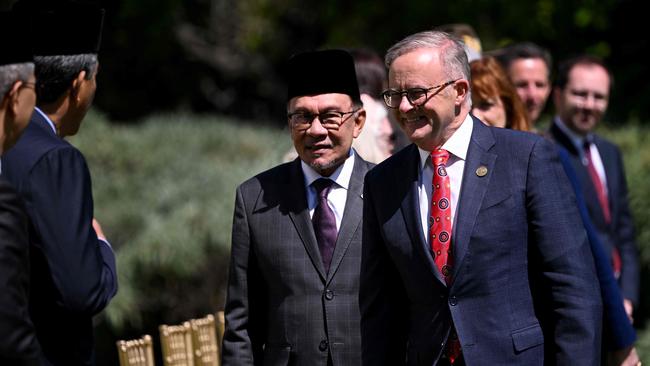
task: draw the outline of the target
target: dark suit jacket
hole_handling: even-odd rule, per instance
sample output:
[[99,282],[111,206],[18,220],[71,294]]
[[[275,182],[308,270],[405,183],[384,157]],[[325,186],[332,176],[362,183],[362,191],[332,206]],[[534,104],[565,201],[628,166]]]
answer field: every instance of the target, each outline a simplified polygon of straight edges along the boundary
[[104,308],[117,291],[117,281],[114,254],[108,244],[99,240],[92,226],[93,204],[90,175],[83,155],[69,143],[58,137],[39,113],[35,111],[28,126],[15,146],[2,157],[3,174],[12,184],[23,198],[30,221],[31,290],[30,311],[43,352],[49,364],[58,365],[88,365],[93,363],[93,336],[92,317]]
[[[453,321],[468,365],[597,365],[600,355],[601,301],[592,257],[575,203],[575,199],[552,143],[536,135],[486,126],[474,119],[452,238],[454,258],[453,281],[449,288],[434,263],[421,228],[418,202],[419,154],[416,145],[409,146],[373,169],[366,177],[364,199],[364,229],[360,295],[363,365],[435,365],[443,350]],[[476,170],[482,166],[487,168],[487,174],[481,177]]]
[[229,284],[225,311],[226,325],[223,347],[223,365],[327,365],[329,353],[333,365],[360,365],[360,345],[358,296],[359,268],[361,258],[362,204],[363,177],[371,165],[355,155],[354,169],[350,180],[346,204],[329,273],[325,272],[308,210],[302,170],[298,159],[262,173],[243,183],[237,190],[234,216]]
[[597,231],[591,221],[582,193],[581,186],[573,167],[569,153],[558,145],[560,160],[574,190],[581,218],[582,218],[593,255],[597,274],[600,286],[603,305],[603,334],[604,340],[603,345],[606,350],[620,350],[632,346],[636,340],[636,333],[628,317],[623,305],[623,299],[609,261],[610,256],[605,252]]
[[595,134],[594,141],[604,165],[606,177],[611,219],[610,224],[606,223],[596,192],[587,169],[582,163],[580,153],[573,144],[570,139],[554,122],[550,129],[550,135],[557,143],[568,151],[571,158],[571,162],[579,181],[591,219],[598,232],[602,243],[611,263],[611,254],[614,247],[618,248],[622,262],[621,275],[619,283],[624,298],[632,300],[633,303],[638,304],[639,292],[639,271],[638,254],[635,242],[635,235],[632,218],[628,201],[628,191],[621,153],[616,146]]
[[40,356],[40,347],[36,339],[36,333],[28,313],[29,287],[29,253],[27,217],[22,203],[18,195],[8,182],[0,175],[0,341],[0,365],[39,365],[38,360]]

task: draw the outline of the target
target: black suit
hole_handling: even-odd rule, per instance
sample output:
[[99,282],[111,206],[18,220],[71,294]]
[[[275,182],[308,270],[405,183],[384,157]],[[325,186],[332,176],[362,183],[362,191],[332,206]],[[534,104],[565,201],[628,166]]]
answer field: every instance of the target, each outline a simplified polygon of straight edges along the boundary
[[293,365],[336,366],[359,365],[361,352],[358,297],[361,250],[363,177],[372,165],[355,156],[353,171],[350,179],[344,212],[329,271],[325,271],[309,213],[300,159],[276,167],[260,174],[243,183],[237,190],[234,218],[228,294],[225,311],[226,325],[223,347],[223,364],[236,366],[245,365]]
[[623,297],[637,304],[639,295],[639,271],[638,254],[635,242],[635,235],[632,218],[628,201],[628,191],[621,153],[616,146],[597,135],[593,134],[593,141],[597,148],[604,166],[606,176],[611,222],[606,222],[598,197],[587,168],[582,162],[582,156],[570,138],[554,122],[550,130],[550,135],[555,141],[569,152],[571,164],[576,172],[585,200],[590,217],[597,231],[606,253],[611,263],[611,254],[614,248],[618,249],[622,263],[619,283]]
[[38,358],[40,354],[40,348],[36,339],[36,334],[28,312],[29,288],[29,253],[27,217],[22,203],[17,193],[4,178],[0,176],[0,320],[0,365],[38,365]]
[[44,118],[36,110],[18,143],[2,159],[3,174],[18,191],[24,200],[30,221],[30,245],[32,289],[30,303],[30,313],[36,329],[38,339],[49,365],[92,365],[94,356],[92,317],[104,308],[117,291],[117,282],[114,253],[108,244],[99,240],[92,226],[93,206],[90,176],[84,157],[76,148],[57,136]]

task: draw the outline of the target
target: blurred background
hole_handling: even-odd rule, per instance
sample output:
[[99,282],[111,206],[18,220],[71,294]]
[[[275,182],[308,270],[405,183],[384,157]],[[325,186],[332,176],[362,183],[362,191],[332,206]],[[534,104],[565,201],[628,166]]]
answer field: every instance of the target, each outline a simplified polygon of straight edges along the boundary
[[[476,29],[485,52],[519,41],[532,41],[550,50],[555,62],[575,53],[588,52],[605,58],[615,77],[607,119],[600,132],[617,142],[623,149],[643,268],[642,289],[647,285],[650,274],[650,152],[647,142],[650,137],[650,88],[646,87],[648,76],[648,38],[641,1],[617,0],[459,0],[448,2],[425,0],[399,1],[353,0],[107,0],[102,4],[106,10],[96,101],[78,136],[70,140],[86,155],[92,173],[96,214],[118,254],[119,293],[105,312],[96,318],[99,365],[117,365],[115,341],[148,333],[157,338],[159,324],[174,324],[223,309],[235,186],[249,177],[280,162],[291,145],[286,126],[286,90],[282,69],[284,61],[295,52],[326,47],[367,47],[382,55],[389,46],[411,33],[450,23],[468,23]],[[650,360],[650,334],[645,329],[650,310],[650,291],[644,294],[635,318],[641,356]],[[9,8],[14,0],[0,0],[0,8]],[[553,109],[548,105],[545,120],[549,119]]]

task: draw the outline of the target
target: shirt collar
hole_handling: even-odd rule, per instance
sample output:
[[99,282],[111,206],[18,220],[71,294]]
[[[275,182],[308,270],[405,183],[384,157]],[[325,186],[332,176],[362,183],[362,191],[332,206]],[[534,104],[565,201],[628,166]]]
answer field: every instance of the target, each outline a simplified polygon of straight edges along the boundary
[[37,107],[35,107],[34,110],[42,116],[47,122],[50,126],[54,132],[56,135],[57,133],[56,128],[54,124],[48,116]]
[[[461,160],[466,160],[467,153],[473,129],[473,121],[471,116],[468,114],[461,125],[441,147],[443,149],[447,150],[450,154],[450,158],[455,157]],[[418,148],[420,155],[420,168],[424,169],[426,162],[429,157],[431,152]]]
[[584,142],[587,141],[591,143],[593,139],[591,132],[585,136],[582,136],[576,133],[566,126],[566,124],[561,120],[559,116],[555,116],[555,123],[560,130],[568,137],[577,149],[578,151],[582,151]]
[[[351,148],[348,157],[343,164],[342,164],[328,177],[324,177],[332,180],[345,189],[348,189],[349,183],[351,177],[354,164],[354,149]],[[305,186],[308,187],[317,179],[321,178],[323,177],[301,159],[301,166],[303,173]]]

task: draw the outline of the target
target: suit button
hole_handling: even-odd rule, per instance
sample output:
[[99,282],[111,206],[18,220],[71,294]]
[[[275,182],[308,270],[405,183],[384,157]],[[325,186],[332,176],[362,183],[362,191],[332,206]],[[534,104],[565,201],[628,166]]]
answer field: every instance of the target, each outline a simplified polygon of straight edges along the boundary
[[333,300],[334,296],[333,292],[331,290],[327,290],[325,293],[325,299],[329,301]]
[[322,340],[319,345],[318,347],[320,351],[326,351],[328,348],[328,341],[326,340]]
[[451,296],[449,299],[449,303],[452,307],[453,306],[457,305],[457,298],[455,296]]

